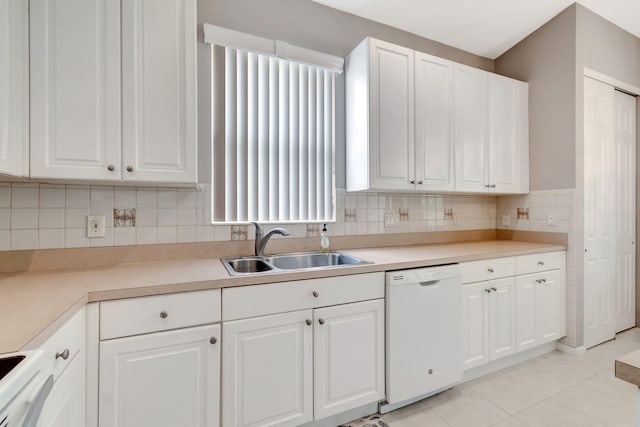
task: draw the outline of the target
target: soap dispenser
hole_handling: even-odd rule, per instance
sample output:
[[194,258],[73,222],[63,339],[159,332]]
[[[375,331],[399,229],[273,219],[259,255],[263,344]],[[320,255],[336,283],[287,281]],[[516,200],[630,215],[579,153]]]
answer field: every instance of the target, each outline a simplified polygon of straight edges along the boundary
[[323,224],[323,228],[321,234],[321,239],[320,244],[321,248],[321,252],[326,253],[330,252],[330,245],[326,224]]

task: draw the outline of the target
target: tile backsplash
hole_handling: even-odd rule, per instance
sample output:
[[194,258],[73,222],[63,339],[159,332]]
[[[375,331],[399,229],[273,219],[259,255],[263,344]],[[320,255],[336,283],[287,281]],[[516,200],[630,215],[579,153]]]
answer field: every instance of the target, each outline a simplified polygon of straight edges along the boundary
[[[0,250],[38,249],[133,245],[241,240],[253,238],[253,226],[210,225],[210,186],[203,186],[203,190],[137,187],[67,185],[55,185],[31,183],[0,183]],[[465,196],[369,193],[365,194],[346,193],[340,189],[336,191],[336,221],[327,225],[329,235],[333,236],[483,229],[493,229],[496,225],[496,198],[489,196]],[[87,215],[105,216],[105,237],[88,239],[86,229]],[[297,223],[283,225],[291,231],[291,237],[316,237],[314,225]]]

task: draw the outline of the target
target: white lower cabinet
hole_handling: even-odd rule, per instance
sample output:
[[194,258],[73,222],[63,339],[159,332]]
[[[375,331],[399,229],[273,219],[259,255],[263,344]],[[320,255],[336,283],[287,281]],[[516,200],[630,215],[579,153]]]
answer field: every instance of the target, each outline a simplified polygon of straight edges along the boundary
[[464,304],[465,370],[514,353],[516,348],[515,343],[515,325],[514,321],[515,299],[515,278],[507,278],[470,284],[463,286]]
[[516,288],[516,339],[518,352],[544,343],[558,339],[565,335],[565,307],[564,288],[560,279],[560,269],[546,272],[517,277]]
[[317,420],[352,409],[384,398],[384,371],[385,365],[384,350],[384,299],[317,309],[314,311],[314,414]]
[[210,427],[219,425],[220,351],[220,325],[208,325],[109,340],[100,342],[99,413],[99,427],[185,426],[196,427]]
[[76,356],[56,382],[43,408],[38,425],[38,427],[82,427],[86,426],[85,411],[86,398],[85,387],[85,370],[86,366],[84,353]]
[[223,427],[255,426],[296,426],[378,401],[384,397],[384,299],[284,313],[223,323],[223,370],[222,403]]

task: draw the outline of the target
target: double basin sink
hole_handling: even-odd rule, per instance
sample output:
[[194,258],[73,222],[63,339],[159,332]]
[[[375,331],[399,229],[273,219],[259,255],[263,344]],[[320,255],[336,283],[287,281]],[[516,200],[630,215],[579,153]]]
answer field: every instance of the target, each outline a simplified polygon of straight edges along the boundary
[[235,276],[274,272],[299,271],[304,271],[327,268],[342,267],[366,264],[371,262],[355,257],[338,252],[321,253],[323,252],[310,252],[308,253],[303,253],[272,255],[246,257],[226,258],[222,258],[222,263],[230,274]]

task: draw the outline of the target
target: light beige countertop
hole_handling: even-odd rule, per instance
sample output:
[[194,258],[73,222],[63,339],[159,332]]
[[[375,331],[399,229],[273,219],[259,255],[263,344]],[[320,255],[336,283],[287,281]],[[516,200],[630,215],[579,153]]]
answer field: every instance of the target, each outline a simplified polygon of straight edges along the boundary
[[300,272],[270,273],[248,276],[230,276],[218,258],[210,259],[169,260],[122,264],[114,267],[55,271],[33,271],[0,274],[0,353],[12,352],[37,347],[80,308],[90,302],[189,291],[259,284],[324,277],[430,266],[449,263],[562,250],[566,246],[503,240],[387,247],[370,249],[344,250],[340,251],[371,261],[372,264]]
[[618,378],[640,387],[640,350],[638,350],[620,358],[615,361],[615,376]]

